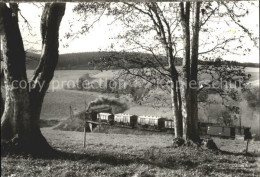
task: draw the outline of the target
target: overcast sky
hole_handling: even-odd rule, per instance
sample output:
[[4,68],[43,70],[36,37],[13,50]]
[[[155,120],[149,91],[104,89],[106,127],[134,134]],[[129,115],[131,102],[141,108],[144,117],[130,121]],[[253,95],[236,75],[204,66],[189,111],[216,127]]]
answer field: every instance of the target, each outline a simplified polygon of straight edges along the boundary
[[[64,38],[65,34],[69,31],[70,27],[70,22],[74,22],[79,19],[79,16],[72,12],[73,7],[77,4],[74,3],[67,3],[65,15],[62,21],[60,28],[60,53],[71,53],[93,51],[103,51],[108,49],[112,42],[116,42],[110,39],[120,32],[124,30],[121,26],[109,26],[108,23],[113,20],[110,18],[104,17],[86,34],[76,39],[72,40],[67,40]],[[23,38],[24,38],[26,48],[32,48],[40,50],[40,19],[41,13],[40,4],[36,3],[32,4],[28,3],[21,3],[20,7],[22,15],[28,20],[31,26],[31,30],[30,33],[23,20],[20,16],[20,24]],[[252,43],[249,41],[244,41],[243,44],[248,46],[252,49],[250,53],[245,56],[229,55],[224,59],[236,60],[242,62],[250,62],[259,63],[259,49],[251,47]],[[243,21],[243,25],[253,30],[255,34],[259,35],[259,5],[256,1],[257,7],[249,10],[249,16]],[[235,31],[239,31],[234,28],[229,30],[230,35],[240,35]],[[84,23],[79,21],[73,28],[74,29],[81,26]],[[120,50],[120,48],[115,48],[116,50]],[[66,44],[69,44],[69,46],[65,47]]]

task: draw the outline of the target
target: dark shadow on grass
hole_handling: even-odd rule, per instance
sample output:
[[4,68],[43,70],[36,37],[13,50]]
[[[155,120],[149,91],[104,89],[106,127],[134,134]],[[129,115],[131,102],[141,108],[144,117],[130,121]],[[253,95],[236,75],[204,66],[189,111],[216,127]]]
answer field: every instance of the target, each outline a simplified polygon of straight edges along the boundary
[[[82,163],[103,163],[115,166],[135,164],[142,165],[142,164],[155,166],[155,167],[172,169],[176,170],[177,169],[183,169],[189,170],[194,169],[201,168],[201,161],[197,161],[187,156],[187,158],[180,158],[180,156],[168,155],[167,154],[162,156],[158,154],[154,156],[141,156],[139,157],[135,155],[121,154],[120,153],[116,154],[111,154],[104,152],[100,152],[90,153],[92,152],[78,153],[67,152],[56,150],[54,150],[52,154],[38,156],[36,155],[30,156],[34,158],[39,158],[49,160],[63,160],[76,161]],[[215,151],[216,155],[233,155],[237,156],[241,155],[246,156],[242,153],[236,153],[219,150]],[[28,156],[28,155],[17,152],[15,155],[12,151],[11,155]],[[227,172],[222,172],[230,174],[234,169],[224,169]],[[227,160],[218,162],[220,163],[224,162],[227,163],[235,162]],[[203,164],[210,163],[212,161],[203,161]],[[250,173],[246,169],[245,171],[241,171],[241,173]],[[202,167],[203,172],[205,170],[210,172],[211,169],[203,169]],[[9,154],[1,154],[3,157]],[[252,160],[256,159],[252,155]],[[220,171],[221,169],[214,169]],[[45,153],[40,153],[43,154]]]
[[[94,153],[94,154],[86,152],[87,153],[74,153],[58,151],[58,155],[56,158],[67,160],[75,161],[83,163],[88,163],[95,162],[108,164],[114,166],[137,164],[140,165],[150,165],[155,167],[171,169],[173,170],[184,169],[188,171],[201,168],[201,163],[206,164],[211,163],[210,161],[197,161],[192,158],[188,156],[185,158],[180,158],[180,156],[170,155],[165,156],[165,155],[161,156],[157,155],[154,157],[148,156],[142,156],[142,157],[120,154],[109,154],[104,152]],[[229,175],[235,173],[241,173],[247,175],[251,173],[250,169],[244,168],[246,169],[237,169],[229,168],[221,169],[217,166],[210,169],[208,169],[208,175],[212,171],[217,171]],[[220,151],[219,154],[220,156],[224,154],[231,155],[245,155],[242,153],[232,153],[224,151]],[[238,163],[233,160],[229,159],[225,162],[229,164],[234,163]],[[255,159],[253,156],[249,158]],[[200,171],[204,171],[203,167]],[[212,165],[215,163],[212,160]],[[222,163],[221,161],[216,163]]]
[[186,169],[195,168],[199,165],[198,163],[190,161],[189,159],[161,159],[163,158],[157,159],[153,159],[153,160],[145,158],[128,155],[124,155],[120,154],[121,155],[116,156],[112,154],[102,153],[102,152],[97,154],[79,153],[73,153],[61,151],[57,151],[57,156],[53,158],[57,159],[77,161],[90,162],[97,162],[104,163],[115,166],[121,165],[140,164],[152,165],[160,168],[177,169],[185,167]]
[[229,168],[221,169],[217,169],[217,168],[213,171],[222,173],[228,176],[231,175],[231,176],[235,174],[234,173],[244,174],[246,176],[252,175],[252,171],[249,170],[251,169],[234,168],[236,169]]
[[7,156],[15,158],[20,157],[25,158],[29,157],[33,158],[49,160],[61,160],[76,161],[82,163],[95,163],[95,162],[108,164],[114,166],[137,164],[142,165],[142,164],[155,166],[156,167],[162,168],[175,169],[184,168],[188,170],[189,169],[195,168],[200,164],[198,163],[193,161],[187,158],[188,159],[179,159],[172,156],[168,157],[169,156],[164,156],[162,157],[158,155],[154,158],[146,157],[145,156],[139,157],[134,155],[118,154],[110,154],[103,152],[91,153],[85,152],[87,153],[77,153],[67,152],[56,150],[52,150],[54,151],[50,154],[42,155],[43,153],[40,155],[31,154],[27,154],[16,151],[14,151],[6,153],[2,153],[1,155],[2,157]]
[[249,153],[241,152],[232,152],[219,149],[218,152],[224,155],[228,155],[241,156],[254,157],[258,157],[259,155],[260,154],[255,154],[251,153],[247,152]]

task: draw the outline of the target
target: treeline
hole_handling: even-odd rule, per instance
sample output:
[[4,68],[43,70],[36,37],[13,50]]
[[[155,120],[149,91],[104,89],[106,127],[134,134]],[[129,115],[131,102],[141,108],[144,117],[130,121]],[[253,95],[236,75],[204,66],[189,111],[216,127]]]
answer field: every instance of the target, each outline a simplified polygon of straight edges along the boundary
[[202,65],[215,65],[219,63],[226,65],[238,66],[247,67],[252,67],[259,68],[259,63],[252,63],[246,62],[248,63],[242,63],[235,61],[222,61],[218,60],[214,61],[201,61],[200,59],[199,64]]
[[[151,61],[156,64],[159,60],[161,65],[168,66],[167,58],[164,56],[154,56],[150,54],[143,53],[125,52],[83,52],[80,53],[61,54],[58,62],[57,69],[62,70],[91,70],[120,69],[123,67],[131,68],[148,67],[151,63]],[[37,54],[28,52],[26,53],[27,59],[26,64],[28,69],[34,69],[37,67],[40,56],[41,55]],[[259,67],[259,63],[247,63],[231,62],[227,62],[230,64],[234,64],[238,66],[253,67]],[[216,63],[213,61],[200,61],[200,64],[204,65],[206,64],[210,65],[214,65]],[[182,65],[182,58],[176,58],[175,63],[176,67]]]

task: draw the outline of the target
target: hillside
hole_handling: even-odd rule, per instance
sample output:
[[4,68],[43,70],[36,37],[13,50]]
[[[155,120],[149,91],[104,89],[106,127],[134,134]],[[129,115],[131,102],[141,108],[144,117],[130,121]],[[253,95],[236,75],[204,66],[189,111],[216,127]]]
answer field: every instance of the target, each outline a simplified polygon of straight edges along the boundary
[[[80,53],[61,54],[57,67],[57,69],[62,70],[78,70],[109,69],[119,69],[119,65],[122,65],[124,62],[124,66],[131,67],[145,67],[149,66],[149,60],[154,60],[154,56],[150,54],[143,53],[115,52],[84,52]],[[28,52],[26,53],[27,59],[27,69],[36,69],[40,56],[41,55]],[[237,65],[248,67],[259,67],[259,64],[255,63],[241,63],[235,62],[236,66]],[[165,65],[167,65],[167,61],[166,57],[162,56],[156,56]],[[182,64],[182,59],[178,57],[174,65],[179,66]],[[201,64],[213,64],[212,62],[208,61],[200,61]]]
[[39,62],[40,54],[38,54],[30,52],[26,52],[26,65],[27,69],[32,70],[30,69],[35,69],[37,66]]
[[[62,70],[82,70],[105,69],[119,69],[119,65],[124,59],[126,67],[139,67],[141,63],[142,64],[146,65],[147,61],[153,59],[153,56],[151,54],[139,53],[134,53],[108,52],[86,52],[82,53],[79,53],[61,54],[58,62],[57,69]],[[27,57],[27,67],[28,69],[32,69],[36,68],[39,60],[40,56],[39,54],[31,53],[27,52],[29,53],[26,53]],[[167,61],[165,57],[159,56],[158,57],[162,62],[162,63],[166,65]],[[179,57],[176,61],[176,65],[181,65],[181,60]]]

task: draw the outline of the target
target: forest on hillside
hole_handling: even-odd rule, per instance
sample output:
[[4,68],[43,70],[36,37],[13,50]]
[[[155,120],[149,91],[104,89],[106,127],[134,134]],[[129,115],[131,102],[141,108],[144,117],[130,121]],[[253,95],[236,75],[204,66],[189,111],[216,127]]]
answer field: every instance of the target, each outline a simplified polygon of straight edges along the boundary
[[[144,65],[148,61],[155,56],[146,53],[114,52],[83,52],[81,53],[75,53],[61,54],[58,62],[57,69],[62,70],[94,70],[99,69],[97,70],[114,69],[119,69],[117,66],[119,61],[124,60],[129,69],[129,67],[136,68],[140,67],[140,62]],[[28,69],[34,69],[37,67],[40,55],[32,52],[26,52],[26,64]],[[232,65],[242,66],[247,67],[259,67],[259,63],[241,63],[233,61],[228,63],[232,63]],[[200,61],[200,64],[203,65],[209,64],[210,65],[214,65],[215,61]],[[174,65],[178,66],[182,65],[182,58],[177,58]],[[164,56],[158,56],[158,58],[162,60],[167,66],[167,58]],[[134,65],[133,62],[129,63],[127,58],[133,58],[139,62]]]

